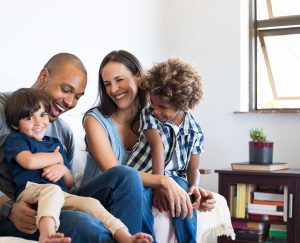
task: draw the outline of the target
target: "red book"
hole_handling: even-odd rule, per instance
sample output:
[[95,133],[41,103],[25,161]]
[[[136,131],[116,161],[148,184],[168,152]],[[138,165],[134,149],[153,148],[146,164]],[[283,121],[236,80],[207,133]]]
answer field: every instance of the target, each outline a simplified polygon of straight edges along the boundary
[[249,214],[249,219],[253,220],[270,221],[283,222],[283,216],[273,215],[267,215],[257,214],[249,213],[248,216]]

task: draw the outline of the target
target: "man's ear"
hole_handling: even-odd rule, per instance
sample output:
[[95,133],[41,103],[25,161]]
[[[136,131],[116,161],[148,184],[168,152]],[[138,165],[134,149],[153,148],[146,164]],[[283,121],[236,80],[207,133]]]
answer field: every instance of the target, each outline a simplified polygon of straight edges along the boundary
[[43,68],[40,72],[40,73],[37,80],[33,86],[32,87],[32,88],[41,89],[45,87],[48,81],[49,73],[47,69],[45,68]]

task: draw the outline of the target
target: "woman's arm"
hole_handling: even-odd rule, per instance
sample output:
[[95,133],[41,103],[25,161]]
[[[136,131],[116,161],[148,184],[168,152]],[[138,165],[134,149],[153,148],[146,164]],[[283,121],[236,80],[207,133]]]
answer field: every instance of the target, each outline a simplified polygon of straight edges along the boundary
[[94,117],[90,116],[86,116],[84,119],[83,125],[86,133],[86,135],[88,142],[88,149],[91,154],[101,170],[104,171],[114,166],[120,165],[115,155],[108,137],[103,127]]
[[151,149],[152,165],[152,173],[154,174],[163,175],[164,173],[164,164],[165,160],[164,155],[164,149],[160,134],[159,134],[158,130],[154,129],[147,129],[143,131],[143,132],[149,145]]

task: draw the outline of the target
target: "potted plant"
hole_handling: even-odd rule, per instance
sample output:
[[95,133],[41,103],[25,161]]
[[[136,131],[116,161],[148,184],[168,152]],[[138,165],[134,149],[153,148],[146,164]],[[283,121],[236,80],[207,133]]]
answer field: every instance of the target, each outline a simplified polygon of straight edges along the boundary
[[259,128],[255,128],[250,130],[250,136],[252,140],[252,141],[249,142],[249,163],[252,164],[272,164],[273,160],[273,142],[270,142],[266,141],[266,134],[263,129]]

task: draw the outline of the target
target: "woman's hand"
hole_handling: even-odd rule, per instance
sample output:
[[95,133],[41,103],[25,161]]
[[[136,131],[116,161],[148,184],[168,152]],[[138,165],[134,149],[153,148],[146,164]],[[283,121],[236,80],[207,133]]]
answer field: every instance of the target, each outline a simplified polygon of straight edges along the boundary
[[185,218],[187,216],[192,217],[193,213],[193,208],[188,193],[183,190],[172,178],[168,177],[164,177],[162,181],[162,189],[163,187],[165,197],[167,201],[168,208],[172,217],[178,217],[181,215],[182,218]]
[[165,196],[165,192],[163,188],[155,188],[157,189],[153,189],[153,201],[152,199],[153,206],[155,206],[160,212],[167,211],[165,212],[169,211],[168,204],[167,200]]
[[205,211],[210,211],[215,208],[215,205],[216,201],[215,201],[213,193],[202,188],[199,188],[199,189],[201,196],[200,204],[199,209]]

